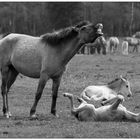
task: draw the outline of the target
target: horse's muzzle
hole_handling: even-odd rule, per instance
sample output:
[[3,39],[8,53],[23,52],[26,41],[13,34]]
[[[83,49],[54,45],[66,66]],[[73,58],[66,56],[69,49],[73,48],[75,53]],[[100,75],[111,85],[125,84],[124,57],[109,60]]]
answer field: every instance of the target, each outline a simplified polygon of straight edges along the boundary
[[102,29],[99,28],[97,31],[98,36],[99,35],[103,35]]

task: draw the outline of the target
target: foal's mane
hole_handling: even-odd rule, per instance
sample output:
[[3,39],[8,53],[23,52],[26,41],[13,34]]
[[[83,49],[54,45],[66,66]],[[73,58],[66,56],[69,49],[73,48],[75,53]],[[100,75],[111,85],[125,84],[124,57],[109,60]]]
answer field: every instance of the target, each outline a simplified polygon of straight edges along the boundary
[[62,42],[65,42],[74,38],[78,35],[78,29],[85,25],[89,24],[89,23],[88,21],[85,21],[81,22],[73,27],[69,27],[62,29],[61,30],[50,33],[47,33],[41,36],[41,40],[47,44],[54,45],[58,45]]
[[109,85],[110,85],[119,80],[121,78],[117,78],[113,80],[110,82],[106,84]]

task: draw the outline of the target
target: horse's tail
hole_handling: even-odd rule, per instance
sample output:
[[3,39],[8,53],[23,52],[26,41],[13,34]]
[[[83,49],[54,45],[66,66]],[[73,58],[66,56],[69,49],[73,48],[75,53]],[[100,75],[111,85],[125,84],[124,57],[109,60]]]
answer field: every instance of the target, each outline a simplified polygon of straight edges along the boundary
[[86,89],[81,93],[81,97],[85,100],[88,100],[89,102],[90,99],[87,95]]

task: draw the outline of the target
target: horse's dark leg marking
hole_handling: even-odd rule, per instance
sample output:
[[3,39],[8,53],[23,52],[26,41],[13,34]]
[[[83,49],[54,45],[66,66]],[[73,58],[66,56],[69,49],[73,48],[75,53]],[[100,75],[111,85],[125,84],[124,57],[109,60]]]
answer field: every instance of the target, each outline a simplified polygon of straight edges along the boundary
[[35,113],[36,111],[36,109],[38,102],[40,99],[43,92],[44,86],[45,88],[46,82],[47,82],[49,78],[47,74],[45,72],[43,75],[43,72],[40,76],[39,83],[37,89],[37,91],[35,95],[35,99],[32,107],[30,111],[30,116],[32,117],[36,117]]
[[7,94],[7,83],[8,73],[9,69],[8,66],[6,66],[2,68],[1,72],[2,78],[1,91],[2,96],[3,100],[3,114],[8,118],[9,117],[7,113],[8,111],[8,107],[7,102],[8,104],[8,100],[7,97],[8,99]]
[[59,88],[62,75],[61,76],[53,78],[52,92],[52,102],[51,109],[51,113],[56,116],[56,103],[58,94],[58,90]]

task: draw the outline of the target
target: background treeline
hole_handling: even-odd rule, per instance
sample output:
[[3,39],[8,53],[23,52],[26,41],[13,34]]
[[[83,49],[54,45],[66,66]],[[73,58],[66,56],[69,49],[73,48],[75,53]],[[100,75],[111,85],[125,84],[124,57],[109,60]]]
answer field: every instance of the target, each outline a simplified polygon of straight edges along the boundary
[[13,32],[20,33],[24,33],[32,35],[39,35],[72,25],[76,24],[77,23],[82,20],[88,20],[94,23],[100,22],[103,23],[104,27],[104,32],[106,36],[110,36],[114,35],[117,36],[127,36],[136,32],[136,31],[140,31],[140,3],[138,2],[132,2],[134,3],[128,2],[0,2],[0,33]]

